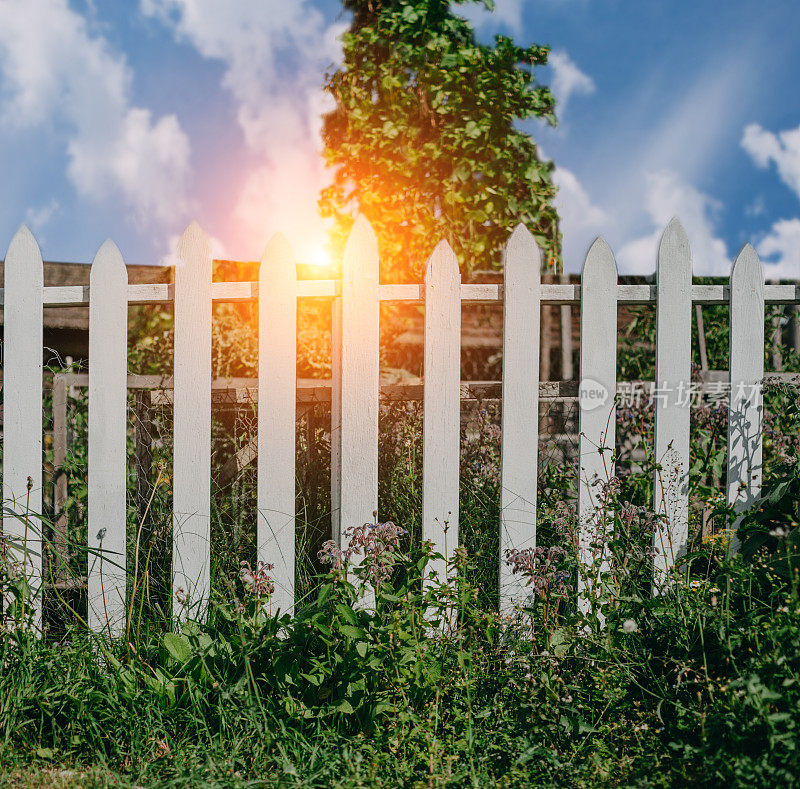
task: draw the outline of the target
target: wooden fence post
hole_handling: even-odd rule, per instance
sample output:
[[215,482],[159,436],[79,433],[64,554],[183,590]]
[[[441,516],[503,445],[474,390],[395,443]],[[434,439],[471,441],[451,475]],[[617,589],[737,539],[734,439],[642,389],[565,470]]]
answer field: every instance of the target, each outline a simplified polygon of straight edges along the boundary
[[675,561],[685,550],[688,534],[688,486],[690,413],[692,265],[689,241],[679,221],[674,218],[666,228],[660,242],[657,265],[657,321],[655,401],[655,459],[661,468],[655,472],[655,512],[664,516],[654,536],[654,545],[656,549],[654,587],[660,589]]
[[[730,379],[728,433],[727,501],[738,513],[751,506],[760,493],[762,470],[762,442],[764,355],[764,282],[762,265],[753,247],[748,244],[743,247],[733,265],[730,278],[730,352],[729,373]],[[733,532],[729,546],[731,553],[739,548],[735,533],[738,521],[732,525]]]
[[519,224],[511,235],[505,250],[504,273],[501,464],[501,505],[499,579],[501,613],[511,614],[516,606],[523,604],[527,595],[525,579],[514,575],[505,560],[507,550],[520,549],[536,548],[538,451],[539,433],[539,343],[541,311],[541,253],[532,235],[523,224]]
[[114,242],[106,241],[95,256],[90,273],[88,423],[88,625],[96,632],[106,631],[110,637],[124,633],[126,608],[126,513],[127,335],[128,304],[127,299],[128,275],[121,255]]
[[581,335],[579,401],[579,488],[578,515],[580,568],[579,575],[579,603],[584,611],[589,610],[588,588],[591,598],[598,599],[602,594],[598,584],[609,567],[608,545],[609,515],[604,507],[602,487],[615,475],[614,460],[616,431],[617,331],[617,290],[618,276],[615,258],[609,246],[601,237],[592,244],[586,257],[581,278]]
[[423,466],[422,539],[431,541],[444,559],[433,560],[427,567],[428,577],[435,575],[440,583],[447,578],[447,560],[451,559],[459,543],[460,371],[461,323],[460,273],[457,259],[448,242],[441,241],[427,262],[425,276],[424,381],[423,422]]
[[38,244],[28,228],[22,225],[12,240],[5,258],[4,304],[3,393],[3,504],[16,514],[3,516],[3,534],[11,538],[18,561],[22,564],[32,592],[36,596],[30,601],[35,629],[41,626],[42,596],[42,471],[43,309],[43,264]]
[[268,244],[261,263],[259,277],[259,363],[257,499],[258,513],[257,539],[259,560],[274,565],[274,592],[270,601],[273,612],[292,612],[294,604],[295,568],[295,522],[296,380],[297,290],[295,265],[290,247],[284,236],[277,234]]
[[202,616],[208,598],[210,579],[210,487],[211,437],[211,378],[212,260],[207,237],[197,223],[192,223],[183,234],[178,246],[179,263],[175,271],[174,320],[174,413],[173,486],[173,615],[182,620],[190,615]]

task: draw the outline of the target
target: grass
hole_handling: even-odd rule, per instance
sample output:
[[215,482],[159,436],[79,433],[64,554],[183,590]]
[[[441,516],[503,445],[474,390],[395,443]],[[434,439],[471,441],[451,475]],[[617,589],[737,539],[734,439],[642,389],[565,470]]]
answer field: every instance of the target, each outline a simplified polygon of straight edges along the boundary
[[[241,559],[253,562],[254,477],[248,468],[215,494],[213,517],[214,595],[207,617],[173,628],[165,591],[169,556],[169,441],[158,443],[152,465],[165,464],[143,535],[141,568],[128,641],[91,637],[75,620],[37,640],[21,626],[0,631],[0,786],[230,786],[355,787],[543,786],[570,787],[794,786],[800,783],[800,481],[797,466],[797,391],[779,387],[767,393],[765,494],[740,525],[742,551],[732,560],[725,551],[729,512],[718,495],[726,448],[724,409],[702,408],[692,412],[691,545],[666,589],[652,594],[652,537],[659,520],[648,509],[656,464],[646,440],[652,433],[652,412],[620,408],[617,435],[643,438],[619,445],[619,478],[604,485],[602,519],[614,524],[612,537],[597,544],[594,567],[609,559],[610,570],[591,589],[587,613],[575,604],[579,568],[575,549],[574,470],[568,462],[546,464],[540,477],[538,552],[515,557],[532,596],[514,618],[497,613],[498,415],[492,406],[476,409],[463,434],[460,526],[465,549],[451,564],[452,585],[421,584],[429,552],[420,543],[420,413],[413,407],[392,404],[381,411],[379,518],[402,525],[409,535],[365,544],[363,570],[387,568],[374,611],[363,604],[359,576],[350,583],[316,558],[328,524],[325,420],[301,435],[298,458],[300,597],[295,616],[276,620],[263,613],[264,593],[238,574]],[[73,542],[85,545],[85,403],[71,410],[73,434],[69,511]],[[223,465],[237,446],[222,416],[215,435],[215,469]],[[0,588],[7,597],[21,593],[8,554],[0,565]],[[706,510],[718,530],[703,538],[701,513]],[[86,553],[75,552],[72,571],[79,575]],[[169,438],[169,424],[155,420],[159,438]],[[245,441],[250,427],[244,414],[236,416]],[[132,505],[129,534],[137,534],[138,514]],[[80,612],[86,601],[65,599]]]

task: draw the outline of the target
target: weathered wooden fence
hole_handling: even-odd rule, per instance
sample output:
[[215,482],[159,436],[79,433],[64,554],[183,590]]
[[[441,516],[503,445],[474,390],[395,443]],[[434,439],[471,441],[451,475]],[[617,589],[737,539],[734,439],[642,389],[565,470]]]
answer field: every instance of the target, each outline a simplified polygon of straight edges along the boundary
[[3,494],[6,505],[24,517],[4,516],[3,533],[27,548],[29,575],[36,586],[42,575],[40,539],[23,514],[42,512],[42,306],[90,305],[88,505],[89,545],[101,552],[88,571],[89,624],[120,633],[125,620],[127,315],[128,304],[174,304],[173,606],[202,604],[209,594],[211,467],[211,340],[212,302],[259,301],[257,544],[259,558],[276,565],[273,609],[289,610],[294,602],[295,534],[296,300],[329,299],[333,313],[332,442],[333,538],[343,540],[346,527],[371,521],[378,503],[379,308],[383,301],[425,305],[424,380],[423,535],[449,557],[458,545],[459,489],[460,322],[462,304],[504,303],[500,555],[500,606],[507,611],[527,594],[502,560],[505,550],[536,545],[540,304],[581,305],[579,512],[582,550],[588,552],[598,501],[594,479],[612,476],[617,382],[617,305],[655,303],[657,318],[655,455],[664,468],[655,478],[655,509],[667,515],[657,535],[656,584],[673,563],[687,542],[691,305],[730,303],[730,364],[728,501],[741,509],[759,493],[762,445],[762,395],[765,303],[799,304],[797,285],[764,285],[762,266],[748,244],[734,261],[729,285],[693,285],[690,247],[676,219],[665,229],[658,252],[656,285],[618,285],[614,253],[600,238],[587,253],[580,285],[540,283],[541,254],[528,230],[519,225],[506,244],[504,284],[461,284],[456,256],[446,242],[439,243],[428,262],[424,284],[379,285],[377,243],[368,222],[358,218],[345,249],[342,280],[297,281],[291,250],[281,235],[270,241],[261,263],[259,282],[212,283],[212,259],[206,235],[193,223],[179,242],[175,284],[128,285],[124,263],[114,243],[106,242],[94,258],[89,287],[43,287],[41,251],[25,226],[15,236],[7,252],[2,304],[5,312]]

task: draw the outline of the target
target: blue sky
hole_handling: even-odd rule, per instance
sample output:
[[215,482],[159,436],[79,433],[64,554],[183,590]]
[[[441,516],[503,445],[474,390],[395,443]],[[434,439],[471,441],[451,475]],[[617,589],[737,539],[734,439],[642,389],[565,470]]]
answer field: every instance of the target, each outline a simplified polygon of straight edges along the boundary
[[[195,217],[213,238],[217,255],[256,260],[273,231],[286,232],[299,260],[317,260],[325,233],[314,202],[327,176],[319,156],[319,113],[328,106],[320,89],[325,71],[341,57],[337,38],[348,21],[335,0],[0,0],[0,249],[5,247],[21,221],[31,225],[47,259],[89,261],[106,236],[115,239],[129,263],[155,263],[167,260],[182,229]],[[692,241],[696,273],[727,273],[730,260],[746,240],[754,243],[767,264],[767,276],[800,277],[800,102],[796,86],[800,65],[800,15],[795,0],[650,0],[498,0],[494,15],[475,7],[467,11],[484,39],[500,32],[553,47],[552,65],[538,73],[560,98],[558,129],[531,122],[528,128],[557,167],[567,270],[578,271],[587,246],[597,234],[608,238],[623,272],[651,273],[660,231],[672,215],[680,216]]]

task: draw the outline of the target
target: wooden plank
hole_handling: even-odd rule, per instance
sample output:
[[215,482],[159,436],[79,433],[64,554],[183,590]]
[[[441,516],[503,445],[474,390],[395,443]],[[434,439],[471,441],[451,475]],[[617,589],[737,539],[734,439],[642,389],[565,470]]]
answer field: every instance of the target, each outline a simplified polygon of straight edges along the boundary
[[531,233],[520,223],[511,235],[505,250],[504,275],[504,291],[507,295],[504,302],[502,385],[501,484],[501,509],[499,569],[500,611],[509,615],[516,606],[523,604],[527,596],[526,579],[514,575],[506,561],[507,550],[536,548],[539,417],[539,344],[530,340],[540,335],[541,253]]
[[[174,299],[174,285],[163,283],[149,284],[133,284],[128,286],[128,304],[171,304]],[[89,301],[88,286],[49,286],[44,289],[44,305],[49,306],[87,306]],[[212,300],[220,302],[246,302],[258,299],[258,284],[253,282],[239,283],[214,283],[212,287]],[[383,284],[379,286],[379,301],[424,304],[424,286],[419,284]],[[555,305],[581,305],[580,284],[542,284],[541,301]],[[463,284],[461,288],[461,300],[476,304],[492,304],[503,300],[503,286],[496,284]],[[341,283],[337,280],[298,280],[298,298],[333,299],[340,295]],[[618,304],[624,305],[656,302],[656,286],[647,284],[620,284],[618,288]],[[729,287],[721,285],[692,285],[692,303],[706,305],[729,303]],[[765,288],[765,303],[770,304],[800,304],[800,284],[767,284]],[[5,299],[0,288],[0,307]]]
[[[762,477],[762,442],[764,358],[764,279],[762,265],[754,248],[747,243],[734,261],[731,276],[730,336],[730,383],[728,433],[727,500],[737,513],[750,507],[760,493]],[[735,535],[737,522],[732,525],[730,551],[736,551],[739,545]]]
[[427,569],[429,579],[434,575],[440,583],[447,578],[447,560],[451,559],[459,543],[460,372],[461,315],[460,274],[457,259],[448,242],[442,241],[437,246],[427,263],[425,275],[424,391],[423,410],[423,470],[422,541],[430,541],[444,558],[432,560]]
[[704,324],[702,309],[702,305],[696,303],[695,308],[695,312],[698,334],[698,348],[700,359],[701,374],[705,374],[708,370],[708,362],[705,335]]
[[355,528],[376,518],[378,503],[378,416],[379,384],[379,342],[378,255],[377,240],[369,223],[363,216],[358,216],[352,230],[344,252],[341,309],[340,379],[337,401],[338,413],[334,436],[339,445],[335,455],[338,469],[339,489],[338,523],[335,532],[343,548],[347,547],[346,529]]
[[107,632],[110,637],[124,633],[126,609],[126,518],[127,328],[128,306],[126,298],[127,270],[120,253],[114,242],[106,241],[95,256],[90,273],[88,425],[88,547],[88,625],[94,632]]
[[177,618],[202,615],[208,598],[210,578],[210,465],[211,443],[211,296],[212,262],[208,239],[197,223],[193,223],[184,233],[178,245],[179,264],[175,273],[173,500],[173,611]]
[[[573,363],[572,354],[573,350],[572,335],[572,309],[570,304],[561,305],[560,312],[561,350],[561,376],[562,380],[571,380],[573,377]],[[561,274],[561,280],[563,284],[569,284],[569,277],[565,274]]]
[[139,389],[134,394],[135,439],[134,453],[136,468],[136,499],[137,525],[142,531],[141,547],[144,551],[149,546],[152,533],[148,509],[153,489],[152,469],[153,463],[152,436],[153,427],[150,391]]
[[656,590],[661,587],[676,559],[685,551],[688,533],[688,488],[690,411],[687,393],[691,378],[691,321],[692,263],[689,242],[679,221],[673,218],[662,235],[658,253],[657,272],[657,312],[655,432],[654,447],[655,459],[662,469],[655,471],[655,511],[665,517],[654,535],[654,545],[656,549],[654,582]]
[[53,582],[57,583],[67,581],[69,574],[69,561],[68,520],[65,510],[68,493],[68,482],[66,474],[63,469],[66,459],[68,444],[68,428],[67,415],[68,385],[63,375],[56,374],[53,378],[53,509],[54,513],[53,552],[50,558],[49,569]]
[[3,392],[3,504],[19,517],[6,515],[3,519],[3,534],[11,539],[17,559],[23,566],[32,591],[36,595],[31,602],[34,628],[40,627],[42,601],[40,591],[42,576],[42,524],[39,515],[42,511],[42,445],[43,425],[42,412],[43,364],[43,263],[38,245],[29,229],[23,224],[12,239],[5,258],[4,291],[7,297],[4,305]]
[[[341,296],[333,300],[331,304],[331,378],[328,391],[321,395],[328,395],[331,404],[330,416],[331,475],[330,482],[331,504],[331,531],[332,539],[341,546],[340,520],[341,512],[341,428],[342,340],[343,336],[342,321],[342,300]],[[315,395],[319,390],[315,388]]]
[[607,538],[613,519],[603,505],[602,486],[610,481],[615,472],[614,465],[616,414],[615,394],[617,389],[616,371],[617,321],[617,265],[611,249],[602,238],[598,238],[589,249],[582,272],[582,288],[579,417],[579,555],[581,566],[579,577],[579,604],[588,611],[590,601],[603,596],[599,584],[610,565]]
[[297,366],[296,329],[297,320],[296,271],[292,252],[284,236],[278,234],[272,238],[266,249],[260,266],[259,329],[259,393],[264,392],[258,404],[257,540],[259,560],[274,565],[273,576],[275,589],[270,602],[272,613],[293,611],[295,584],[295,466],[296,370]]

